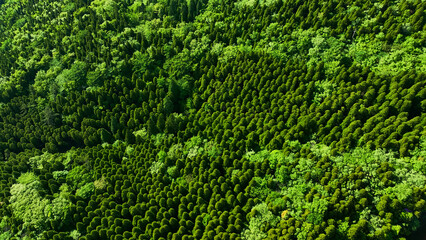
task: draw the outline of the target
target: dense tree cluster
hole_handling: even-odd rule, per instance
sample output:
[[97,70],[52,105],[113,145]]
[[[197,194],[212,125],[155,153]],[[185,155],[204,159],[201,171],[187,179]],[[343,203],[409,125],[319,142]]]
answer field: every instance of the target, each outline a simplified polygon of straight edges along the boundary
[[0,0],[0,219],[0,239],[345,239],[394,239],[406,237],[418,228],[426,210],[426,123],[426,3],[420,0],[386,1],[292,1],[164,0],[130,1],[96,0],[90,1]]

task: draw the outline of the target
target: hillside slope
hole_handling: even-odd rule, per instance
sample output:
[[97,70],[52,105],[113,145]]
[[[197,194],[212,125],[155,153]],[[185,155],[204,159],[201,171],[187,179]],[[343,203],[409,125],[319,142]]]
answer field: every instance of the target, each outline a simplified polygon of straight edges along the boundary
[[310,1],[144,0],[96,0],[92,1],[0,0],[0,239],[381,239],[403,239],[419,227],[426,210],[426,2],[421,0],[381,1]]

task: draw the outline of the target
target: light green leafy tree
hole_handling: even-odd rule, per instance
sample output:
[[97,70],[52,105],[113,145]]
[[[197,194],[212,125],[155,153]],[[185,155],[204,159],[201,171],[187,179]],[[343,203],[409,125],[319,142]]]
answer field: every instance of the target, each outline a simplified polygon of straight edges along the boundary
[[117,9],[117,2],[112,0],[94,0],[96,1],[92,1],[90,7],[91,8],[96,11],[96,13],[102,16],[106,17],[110,17],[110,18],[114,17],[114,10]]
[[79,196],[85,199],[91,196],[93,193],[95,189],[94,183],[92,182],[88,182],[90,183],[87,183],[78,189],[77,188],[76,195],[77,196]]
[[267,235],[266,233],[262,231],[263,226],[267,224],[268,222],[271,226],[275,226],[279,221],[279,217],[274,215],[271,211],[269,211],[266,203],[262,203],[253,207],[251,212],[250,215],[252,216],[249,221],[249,225],[247,229],[243,230],[242,235],[242,239],[253,240],[257,240],[264,239],[268,236]]
[[47,228],[46,224],[51,220],[63,220],[67,218],[68,210],[70,205],[70,201],[60,196],[51,201],[48,199],[42,197],[39,192],[42,188],[37,176],[33,173],[29,172],[23,174],[17,179],[17,183],[12,185],[10,190],[11,196],[9,200],[13,215],[15,217],[23,222],[23,228],[32,227],[40,232]]
[[64,70],[56,77],[55,82],[59,87],[59,92],[66,91],[81,90],[86,84],[86,75],[87,65],[83,62],[77,61],[72,64],[72,65],[70,69],[66,69]]
[[60,73],[61,69],[60,67],[52,67],[47,70],[48,71],[42,70],[38,71],[35,77],[33,86],[36,93],[40,94],[41,96],[45,96],[45,94],[49,92],[50,88],[50,86],[53,82],[59,73]]

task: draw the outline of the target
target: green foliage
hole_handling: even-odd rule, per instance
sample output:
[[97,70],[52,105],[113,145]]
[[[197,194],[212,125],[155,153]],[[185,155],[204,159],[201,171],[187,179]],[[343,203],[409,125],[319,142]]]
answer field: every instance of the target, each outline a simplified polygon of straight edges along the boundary
[[264,202],[253,207],[250,214],[251,216],[249,223],[248,229],[243,230],[242,234],[242,238],[245,239],[263,239],[267,237],[266,233],[262,230],[266,224],[273,227],[274,226],[279,222],[279,217],[275,216],[269,211],[267,206]]
[[142,139],[147,139],[148,137],[148,133],[146,129],[147,128],[143,128],[143,129],[135,131],[132,133],[136,136],[134,137],[140,137]]
[[95,189],[94,183],[92,182],[90,182],[85,184],[76,190],[76,196],[79,196],[85,199],[91,196]]
[[204,145],[203,150],[211,157],[216,157],[221,155],[222,151],[222,150],[217,144],[212,141],[204,141]]
[[158,151],[157,157],[157,161],[162,162],[164,162],[167,156],[167,153],[164,151],[160,151],[159,153]]
[[[62,197],[59,197],[52,200],[51,204],[47,205],[44,211],[45,216],[46,216],[51,220],[58,220],[62,221],[66,219],[67,219],[70,210],[69,210],[71,203],[70,201]],[[62,224],[66,224],[65,220]]]
[[127,147],[126,145],[125,153],[129,156],[133,155],[135,152],[135,150],[132,146],[128,145]]
[[180,144],[175,144],[170,147],[167,153],[167,157],[171,159],[176,159],[180,157],[182,153],[183,149],[183,145],[179,143]]
[[90,184],[92,180],[92,176],[91,175],[87,170],[87,168],[81,165],[73,168],[69,171],[67,177],[66,175],[67,182],[70,182],[74,189],[77,189],[82,187],[85,185]]
[[199,147],[201,145],[202,141],[203,141],[201,137],[197,136],[190,138],[189,140],[185,142],[184,147],[184,151],[185,149],[184,153],[187,153],[192,149],[196,147]]
[[100,131],[101,141],[104,143],[112,143],[114,139],[110,132],[109,133],[106,129],[102,128]]
[[245,156],[249,161],[256,162],[262,162],[268,158],[269,154],[268,150],[263,150],[255,154],[255,152],[254,151],[250,151],[245,154]]
[[116,3],[115,1],[105,0],[95,0],[94,2],[93,0],[90,6],[93,10],[103,15],[105,14],[105,16],[112,17],[113,15],[113,10],[117,8]]
[[103,176],[99,179],[95,180],[93,184],[96,190],[97,189],[102,190],[106,188],[108,184],[108,183],[105,177]]
[[74,150],[70,150],[68,151],[64,154],[62,155],[62,159],[61,159],[64,166],[68,166],[71,163],[78,158],[77,154]]
[[419,146],[414,149],[411,153],[412,157],[411,156],[410,162],[412,165],[414,170],[420,172],[424,174],[422,175],[426,175],[426,165],[424,159],[426,159],[426,137],[424,136],[420,137]]
[[9,217],[7,216],[3,216],[0,222],[0,228],[2,233],[0,235],[0,239],[3,240],[7,240],[11,238],[12,236],[12,234],[9,230],[8,232],[9,225],[8,221],[10,221]]
[[35,91],[42,96],[46,96],[46,94],[50,91],[50,87],[52,83],[53,84],[55,79],[58,75],[61,69],[60,67],[52,67],[54,68],[49,68],[47,71],[43,70],[38,71],[35,77],[33,86]]
[[68,175],[68,171],[66,170],[62,170],[64,171],[56,171],[52,172],[53,178],[57,180],[62,177],[66,177]]
[[123,146],[127,145],[126,144],[124,141],[120,140],[116,140],[112,145],[112,147],[119,149]]
[[275,178],[279,183],[284,184],[289,180],[290,180],[290,171],[287,166],[283,165],[276,169],[275,176]]
[[312,144],[310,148],[313,153],[318,157],[324,157],[330,155],[330,147],[323,144],[317,144],[313,141],[311,141],[311,145]]
[[5,231],[0,234],[0,239],[3,240],[7,240],[11,238],[12,237],[12,233],[11,235],[10,231]]
[[80,238],[81,234],[82,233],[80,233],[76,230],[74,230],[70,232],[70,237],[75,240],[78,240]]
[[[38,231],[44,230],[46,228],[45,221],[48,217],[45,213],[45,209],[49,204],[49,200],[43,199],[40,195],[38,191],[41,187],[39,181],[32,181],[24,184],[20,183],[12,185],[10,191],[11,195],[10,200],[10,206],[12,210],[14,217],[19,220],[23,221],[25,227],[34,227]],[[25,181],[28,177],[28,175],[25,175]]]
[[41,155],[36,156],[29,158],[28,163],[29,161],[30,166],[34,169],[42,169],[44,164],[45,164],[52,161],[53,159],[53,155],[48,153],[49,152],[46,152]]
[[88,1],[0,1],[0,176],[1,238],[26,239],[278,239],[398,239],[407,237],[420,226],[420,221],[426,210],[425,117],[426,104],[424,39],[425,35],[424,1],[392,1],[344,2],[241,0],[231,3],[217,0],[123,1],[102,0]]
[[314,224],[319,224],[323,221],[324,215],[326,212],[328,208],[328,201],[325,199],[315,198],[313,201],[308,204],[307,208],[309,211],[309,213],[306,218],[307,222]]
[[158,146],[159,145],[165,140],[165,139],[170,138],[174,136],[171,134],[168,135],[163,133],[158,133],[160,134],[152,135],[151,138],[154,142],[154,145]]
[[[411,211],[416,206],[421,207],[423,203],[416,203],[413,199],[416,191],[424,186],[426,180],[424,174],[414,169],[413,158],[395,158],[393,153],[380,150],[370,150],[358,148],[341,156],[330,156],[330,147],[312,141],[300,147],[309,147],[316,157],[331,161],[329,166],[337,170],[334,174],[340,179],[350,177],[340,189],[337,180],[328,183],[324,180],[332,175],[325,177],[322,165],[317,165],[310,159],[300,158],[295,163],[291,155],[284,161],[280,161],[274,177],[267,175],[263,178],[253,177],[250,195],[271,203],[277,208],[285,211],[286,215],[304,222],[296,235],[302,239],[307,237],[310,232],[314,231],[313,226],[322,223],[328,214],[346,209],[351,204],[358,201],[364,208],[355,219],[364,219],[372,223],[373,229],[379,229],[386,225],[393,213],[385,216],[382,214],[390,210],[400,212],[401,207],[405,206],[406,211]],[[357,238],[368,235],[363,223],[352,224],[345,218],[341,220],[338,231],[342,234]],[[269,153],[264,150],[258,153],[250,153],[245,156],[254,162],[263,162]],[[416,221],[411,212],[404,212],[403,218],[406,225],[412,225]],[[386,234],[393,236],[400,236],[402,230],[396,225],[392,225],[392,229],[386,230]],[[374,196],[373,209],[367,205],[366,193]],[[355,174],[364,174],[369,172],[369,179],[356,180]],[[347,193],[339,203],[335,197],[339,197],[342,191]],[[278,189],[271,184],[274,180],[281,184]],[[384,180],[396,181],[389,186]],[[368,236],[373,236],[375,230],[371,230]],[[363,185],[365,189],[357,190]],[[330,192],[330,188],[337,189]],[[395,168],[394,172],[388,171]],[[411,213],[411,218],[406,214]]]
[[100,65],[99,63],[93,71],[88,71],[86,76],[87,78],[87,86],[92,88],[95,87],[102,86],[103,82],[108,75],[108,70],[106,66],[106,63],[101,63]]
[[187,157],[191,159],[195,157],[200,154],[206,154],[211,157],[215,157],[220,155],[222,151],[222,150],[217,144],[212,141],[208,141],[198,136],[195,136],[185,142],[183,147],[183,149],[181,145],[174,145],[169,151],[169,152],[171,156],[173,152],[178,152],[178,151],[177,147]]
[[326,98],[331,95],[331,94],[335,89],[336,85],[329,81],[323,80],[321,81],[316,81],[315,84],[315,88],[314,97],[313,101],[318,104],[320,103]]
[[277,165],[280,165],[285,164],[288,159],[284,154],[282,151],[278,150],[272,150],[267,157],[269,164],[272,169],[275,169]]
[[171,166],[173,167],[168,167],[167,169],[167,173],[168,173],[170,177],[174,179],[177,178],[179,173],[177,167],[175,166]]
[[161,168],[163,167],[164,163],[159,161],[154,161],[151,166],[150,169],[151,174],[154,175],[158,174]]
[[149,70],[150,66],[153,62],[148,53],[142,53],[138,51],[136,51],[133,55],[132,59],[133,61],[133,72],[137,74],[141,77],[142,77],[145,72],[145,71]]
[[59,189],[60,191],[60,196],[64,198],[68,198],[71,192],[71,188],[65,183],[61,185]]
[[178,177],[176,180],[176,184],[184,188],[187,188],[188,186],[188,181],[184,178],[186,177]]
[[37,177],[34,173],[30,172],[25,173],[21,174],[19,178],[17,179],[17,183],[22,184],[30,184],[34,182],[38,182],[38,178]]
[[270,193],[270,189],[268,189],[267,184],[267,179],[265,178],[258,177],[254,177],[252,181],[254,182],[254,185],[251,189],[250,195],[254,197],[258,197],[262,199],[265,199],[268,194]]
[[55,79],[55,83],[59,86],[59,92],[67,91],[80,90],[86,85],[86,70],[87,66],[84,62],[76,61],[77,62],[73,63],[70,69],[66,69],[61,72]]
[[366,36],[358,38],[352,44],[349,48],[349,55],[354,58],[354,60],[375,69],[378,74],[389,75],[395,75],[402,71],[407,71],[410,69],[417,68],[421,73],[425,71],[423,62],[425,53],[415,47],[418,43],[418,39],[411,37],[403,38],[402,35],[398,35],[400,40],[387,51],[383,51],[386,45],[382,40],[383,36],[382,32],[377,35],[377,37],[372,39]]
[[[336,76],[345,57],[345,45],[343,36],[340,39],[330,36],[330,28],[323,28],[316,31],[316,36],[312,36],[311,41],[313,46],[307,51],[310,58],[308,62],[308,66],[311,66],[323,60],[325,69],[326,76],[330,79],[335,76]],[[323,97],[322,95],[330,94],[333,89],[329,89],[336,87],[324,81],[317,84],[320,93],[318,97],[319,98]]]

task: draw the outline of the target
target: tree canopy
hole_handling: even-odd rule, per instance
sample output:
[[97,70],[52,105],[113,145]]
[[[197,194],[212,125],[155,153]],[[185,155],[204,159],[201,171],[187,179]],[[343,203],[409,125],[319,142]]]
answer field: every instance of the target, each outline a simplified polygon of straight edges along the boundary
[[423,224],[426,210],[426,31],[425,0],[326,1],[178,0],[96,0],[92,1],[0,0],[0,239],[405,239]]

